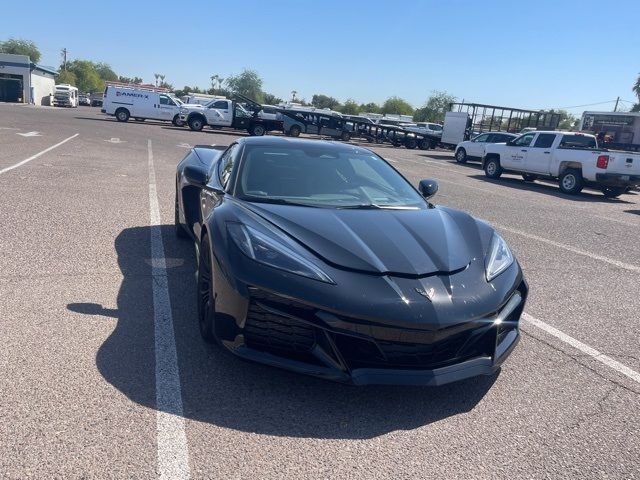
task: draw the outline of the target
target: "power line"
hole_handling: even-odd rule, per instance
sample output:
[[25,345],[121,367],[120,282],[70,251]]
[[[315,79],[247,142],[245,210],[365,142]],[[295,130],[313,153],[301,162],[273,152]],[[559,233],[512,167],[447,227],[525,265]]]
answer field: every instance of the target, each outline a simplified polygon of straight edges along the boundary
[[614,103],[616,102],[615,98],[614,100],[600,102],[588,104],[574,106],[560,107],[558,108],[561,109],[569,109],[593,106],[605,104]]

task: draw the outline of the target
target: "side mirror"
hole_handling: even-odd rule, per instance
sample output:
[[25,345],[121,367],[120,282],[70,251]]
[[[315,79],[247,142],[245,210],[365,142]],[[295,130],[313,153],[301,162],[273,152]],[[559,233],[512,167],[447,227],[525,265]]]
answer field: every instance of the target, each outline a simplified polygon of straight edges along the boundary
[[437,193],[438,189],[438,184],[436,180],[432,179],[424,179],[419,182],[419,190],[423,197],[430,199]]
[[208,182],[208,176],[206,171],[193,165],[186,165],[183,171],[184,176],[190,184],[202,187]]
[[508,140],[506,143],[507,146],[513,146],[513,140]]

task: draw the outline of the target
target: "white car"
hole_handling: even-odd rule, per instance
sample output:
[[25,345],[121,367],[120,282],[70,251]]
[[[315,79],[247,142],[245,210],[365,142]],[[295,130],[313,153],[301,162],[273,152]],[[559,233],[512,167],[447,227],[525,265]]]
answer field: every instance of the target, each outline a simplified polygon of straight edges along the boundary
[[469,160],[481,160],[485,153],[487,144],[505,143],[517,137],[519,135],[502,132],[487,132],[476,136],[471,140],[461,142],[456,146],[455,153],[456,162],[461,163],[465,163]]

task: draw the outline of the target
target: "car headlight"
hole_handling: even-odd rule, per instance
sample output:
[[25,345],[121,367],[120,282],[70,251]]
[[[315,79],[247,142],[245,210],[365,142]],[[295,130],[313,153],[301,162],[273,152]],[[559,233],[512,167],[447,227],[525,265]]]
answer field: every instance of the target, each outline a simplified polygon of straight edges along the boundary
[[335,284],[335,282],[316,265],[284,244],[250,227],[237,223],[228,223],[227,228],[230,235],[240,250],[247,256],[257,262],[278,269],[327,283]]
[[185,114],[189,111],[185,108],[180,108],[179,111],[180,114]]
[[501,236],[494,232],[491,242],[485,266],[486,280],[490,281],[506,270],[514,261],[514,257],[505,241]]

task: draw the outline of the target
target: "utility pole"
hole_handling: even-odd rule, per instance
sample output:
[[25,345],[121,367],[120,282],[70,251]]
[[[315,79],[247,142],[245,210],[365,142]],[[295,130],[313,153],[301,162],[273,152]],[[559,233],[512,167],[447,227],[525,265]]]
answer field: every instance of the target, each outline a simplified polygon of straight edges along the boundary
[[66,72],[67,56],[67,50],[68,49],[64,48],[61,50],[61,54],[63,58],[63,68]]
[[617,112],[617,108],[619,103],[620,98],[618,95],[614,108],[614,112]]

